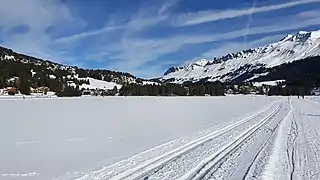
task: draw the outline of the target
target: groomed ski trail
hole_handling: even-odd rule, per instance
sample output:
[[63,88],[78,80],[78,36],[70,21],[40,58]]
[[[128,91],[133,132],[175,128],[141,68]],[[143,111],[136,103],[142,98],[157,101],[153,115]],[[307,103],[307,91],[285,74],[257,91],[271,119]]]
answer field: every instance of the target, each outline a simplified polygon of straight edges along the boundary
[[280,108],[279,106],[277,109],[266,117],[260,122],[241,134],[235,139],[225,146],[223,147],[218,151],[202,161],[196,167],[191,170],[186,174],[179,179],[182,180],[189,180],[193,179],[195,180],[199,180],[203,179],[205,175],[209,172],[214,165],[215,165],[231,152],[233,150],[243,143],[245,141],[255,132],[272,118],[274,114],[276,114]]

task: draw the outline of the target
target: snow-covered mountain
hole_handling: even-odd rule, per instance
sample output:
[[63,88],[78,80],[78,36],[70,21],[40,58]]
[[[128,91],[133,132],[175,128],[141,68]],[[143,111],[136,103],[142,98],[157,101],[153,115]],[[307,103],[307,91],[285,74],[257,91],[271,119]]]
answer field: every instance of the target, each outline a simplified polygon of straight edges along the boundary
[[286,36],[278,42],[253,49],[246,50],[211,59],[202,59],[188,65],[181,67],[172,67],[167,70],[162,78],[164,81],[176,83],[182,83],[188,81],[194,82],[205,79],[207,81],[214,81],[231,82],[247,72],[256,72],[245,79],[247,81],[269,74],[268,70],[258,72],[257,69],[270,69],[277,66],[306,58],[320,55],[320,30],[311,32],[301,31],[295,34],[290,34]]

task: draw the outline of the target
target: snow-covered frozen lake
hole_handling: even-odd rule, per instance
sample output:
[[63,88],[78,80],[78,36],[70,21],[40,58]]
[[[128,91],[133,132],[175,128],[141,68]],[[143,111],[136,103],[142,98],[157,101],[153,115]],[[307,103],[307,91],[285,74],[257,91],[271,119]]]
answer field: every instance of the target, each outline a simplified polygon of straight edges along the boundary
[[190,136],[207,129],[214,129],[234,121],[234,119],[261,108],[281,98],[278,97],[247,96],[228,96],[224,97],[111,97],[99,98],[89,97],[85,98],[21,99],[0,99],[0,109],[1,113],[0,124],[0,179],[6,180],[11,179],[22,179],[43,180],[63,176],[67,173],[88,171],[92,169],[97,169],[114,163],[143,151],[183,136]]

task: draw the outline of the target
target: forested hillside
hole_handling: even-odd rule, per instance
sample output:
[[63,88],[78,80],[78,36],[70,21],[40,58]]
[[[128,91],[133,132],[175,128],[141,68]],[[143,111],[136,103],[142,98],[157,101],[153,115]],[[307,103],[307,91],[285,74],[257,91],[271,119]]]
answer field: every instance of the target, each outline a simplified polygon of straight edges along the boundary
[[36,88],[42,86],[47,87],[52,91],[59,91],[63,87],[68,85],[68,83],[72,83],[78,86],[85,84],[89,84],[89,81],[80,78],[88,78],[88,77],[103,81],[112,82],[119,84],[134,82],[136,78],[132,75],[128,73],[117,72],[106,70],[99,70],[87,69],[79,68],[75,66],[66,66],[56,63],[50,61],[44,60],[21,54],[15,52],[10,49],[8,49],[0,46],[0,89],[6,87],[16,87],[19,89],[23,86],[22,89],[28,89],[28,87]]

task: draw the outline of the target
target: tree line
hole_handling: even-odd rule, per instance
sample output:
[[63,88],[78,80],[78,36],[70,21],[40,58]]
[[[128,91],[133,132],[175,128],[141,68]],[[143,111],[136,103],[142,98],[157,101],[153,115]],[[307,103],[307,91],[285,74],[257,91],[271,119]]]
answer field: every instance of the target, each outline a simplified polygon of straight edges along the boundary
[[119,95],[124,96],[203,96],[207,95],[214,96],[220,96],[225,95],[225,89],[224,85],[220,82],[208,82],[204,83],[199,83],[181,84],[183,85],[177,84],[172,84],[168,83],[160,84],[150,84],[146,85],[138,84],[133,84],[135,83],[125,85],[120,89],[119,94]]
[[280,83],[276,84],[278,85],[272,86],[271,86],[268,92],[268,95],[271,96],[275,95],[288,96],[300,96],[311,95],[311,90],[312,92],[313,87],[305,84],[305,81],[292,81],[294,82]]

